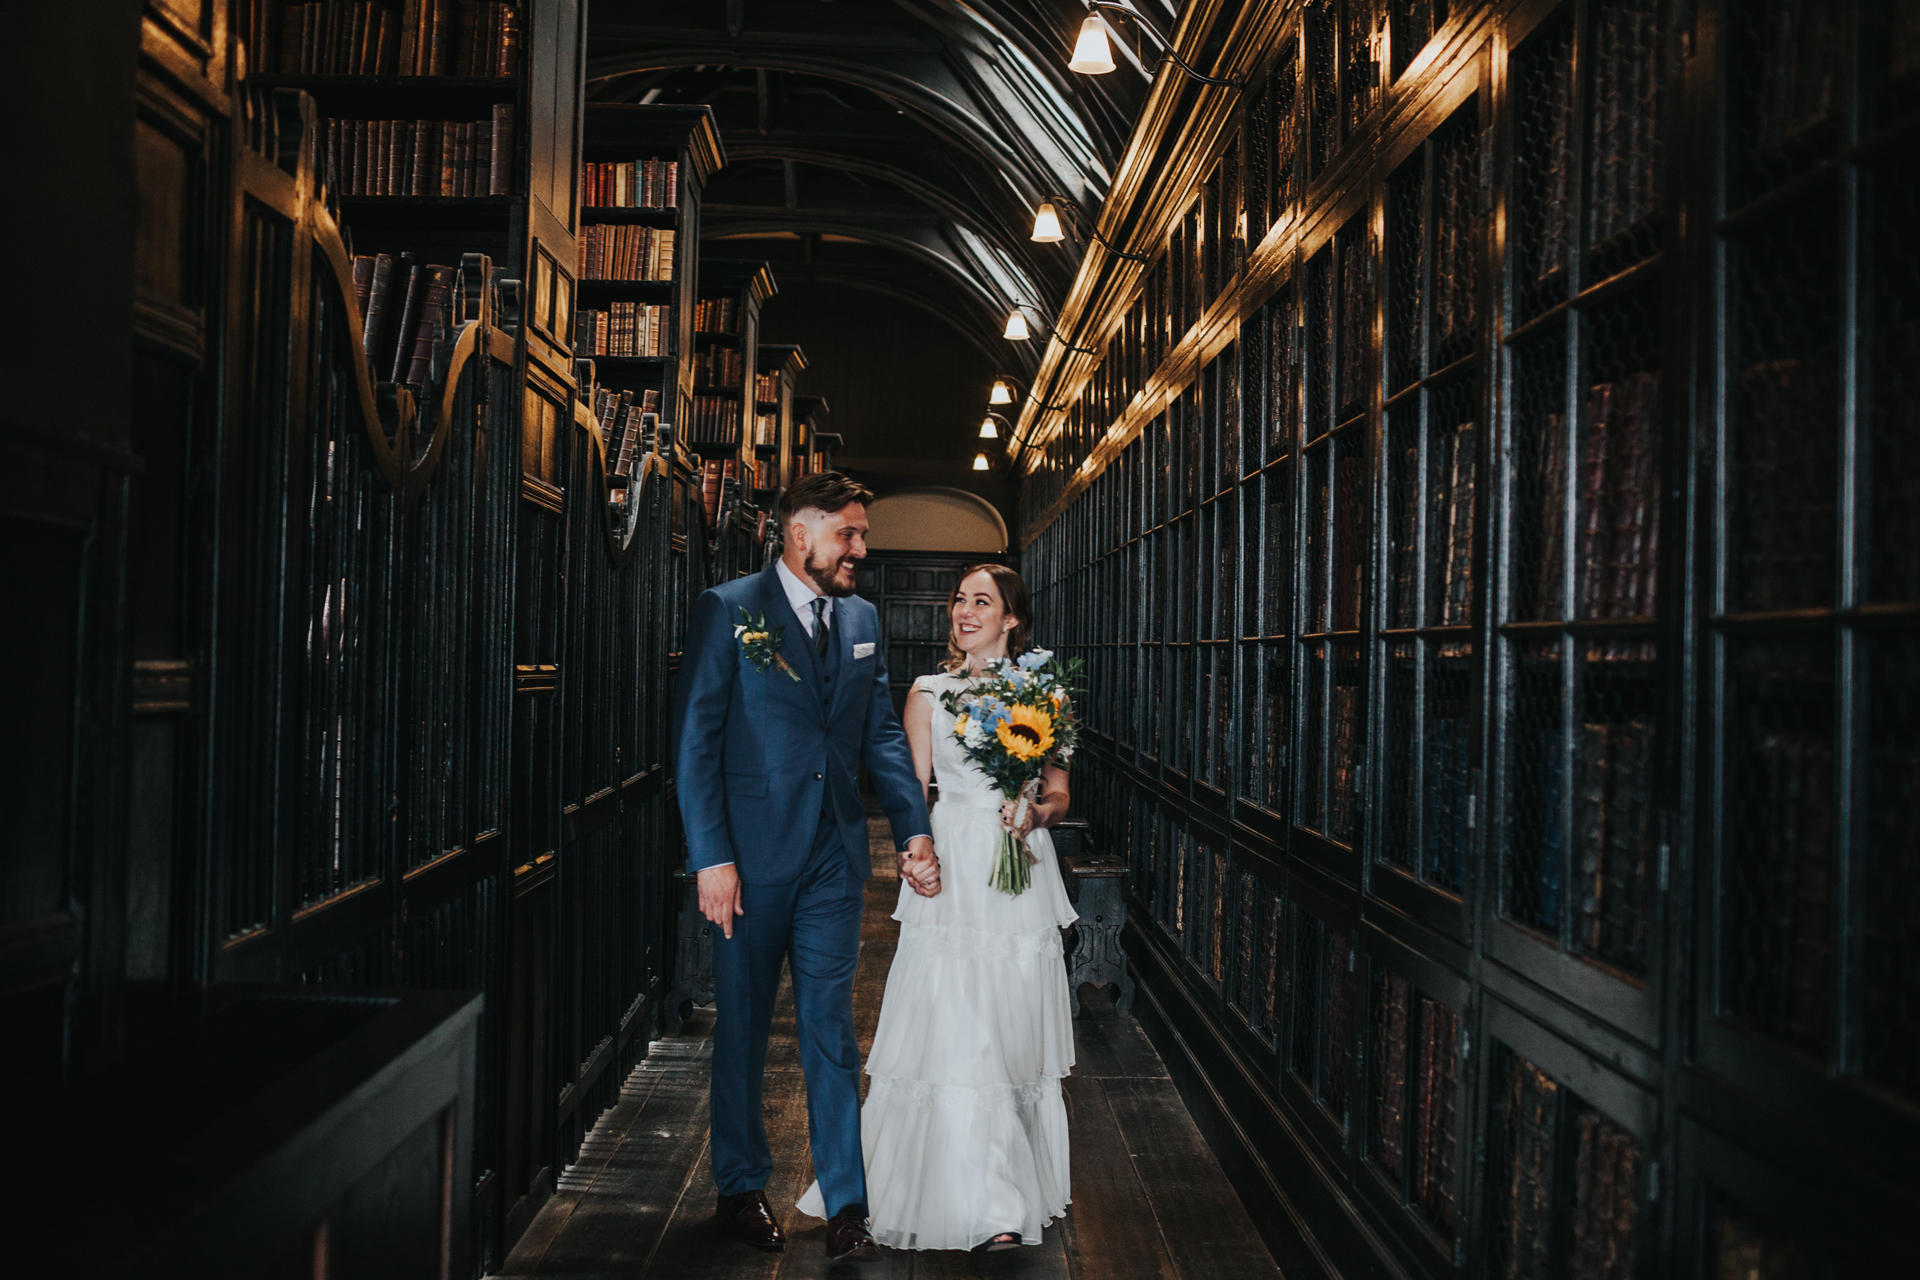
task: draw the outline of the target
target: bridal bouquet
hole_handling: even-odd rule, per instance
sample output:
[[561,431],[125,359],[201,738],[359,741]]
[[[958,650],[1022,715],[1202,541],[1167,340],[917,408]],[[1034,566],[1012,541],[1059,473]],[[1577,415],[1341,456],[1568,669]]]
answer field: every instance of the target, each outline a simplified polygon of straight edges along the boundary
[[[1048,650],[1031,650],[1016,660],[1002,659],[963,689],[946,692],[942,703],[956,718],[953,731],[969,761],[987,775],[1009,802],[1018,802],[1016,825],[1035,794],[1045,766],[1067,762],[1077,745],[1078,729],[1070,708],[1071,685],[1083,662],[1076,658],[1063,666]],[[1023,838],[1006,829],[989,885],[1014,897],[1030,886],[1032,857]]]

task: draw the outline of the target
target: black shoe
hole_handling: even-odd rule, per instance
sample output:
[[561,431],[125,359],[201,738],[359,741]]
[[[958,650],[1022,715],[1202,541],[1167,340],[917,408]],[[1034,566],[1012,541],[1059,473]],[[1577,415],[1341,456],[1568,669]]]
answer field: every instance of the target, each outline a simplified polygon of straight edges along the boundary
[[826,1236],[827,1253],[830,1261],[866,1262],[876,1260],[881,1250],[866,1228],[867,1211],[863,1203],[844,1207],[829,1220]]
[[716,1216],[722,1231],[735,1240],[755,1248],[772,1251],[782,1249],[787,1239],[774,1217],[763,1190],[755,1189],[734,1195],[719,1194]]

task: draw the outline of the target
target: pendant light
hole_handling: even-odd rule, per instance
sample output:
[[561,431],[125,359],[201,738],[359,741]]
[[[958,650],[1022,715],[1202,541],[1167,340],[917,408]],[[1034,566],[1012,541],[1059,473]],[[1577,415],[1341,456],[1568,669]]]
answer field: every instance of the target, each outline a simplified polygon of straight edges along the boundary
[[998,439],[997,427],[993,415],[988,415],[981,423],[978,434],[980,439]]
[[1115,70],[1112,52],[1103,21],[1095,14],[1089,14],[1082,24],[1069,66],[1070,71],[1085,74],[1105,74]]
[[1031,335],[1024,315],[1017,307],[1009,311],[1003,337],[1009,341],[1028,341]]
[[1051,201],[1045,201],[1038,206],[1030,238],[1033,242],[1044,243],[1057,243],[1065,238],[1061,227],[1057,210]]
[[978,452],[975,457],[972,468],[975,471],[988,471],[990,468],[990,463],[985,452]]
[[1013,403],[1013,395],[1005,378],[997,378],[994,382],[990,394],[990,405],[1004,405]]

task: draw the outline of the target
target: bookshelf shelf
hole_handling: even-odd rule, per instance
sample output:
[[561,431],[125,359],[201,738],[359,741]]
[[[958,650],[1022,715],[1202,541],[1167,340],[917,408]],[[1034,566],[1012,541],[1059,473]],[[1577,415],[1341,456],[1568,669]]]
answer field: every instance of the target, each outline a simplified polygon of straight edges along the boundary
[[431,209],[437,219],[450,212],[465,210],[497,216],[510,212],[521,198],[513,195],[463,196],[401,196],[341,195],[339,199],[343,208],[349,210],[361,209],[372,210],[412,208]]
[[483,114],[482,108],[520,100],[519,77],[384,76],[257,73],[248,77],[246,84],[263,89],[294,88],[307,92],[326,115],[346,115],[379,118],[457,118],[468,112]]
[[670,302],[674,293],[676,281],[672,280],[626,280],[589,278],[578,281],[581,293],[604,296],[631,296],[655,298]]
[[608,206],[586,206],[581,211],[582,225],[642,225],[665,229],[677,229],[679,225],[679,210],[674,208]]

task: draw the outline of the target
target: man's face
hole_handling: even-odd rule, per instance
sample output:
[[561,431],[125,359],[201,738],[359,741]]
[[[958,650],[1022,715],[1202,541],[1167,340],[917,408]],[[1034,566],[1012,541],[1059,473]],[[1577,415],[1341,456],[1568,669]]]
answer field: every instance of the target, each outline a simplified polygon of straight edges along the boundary
[[827,596],[841,597],[852,595],[855,588],[855,566],[867,555],[865,539],[869,527],[863,503],[850,503],[839,511],[831,514],[812,509],[797,514],[790,530],[789,545],[804,556],[800,570]]

